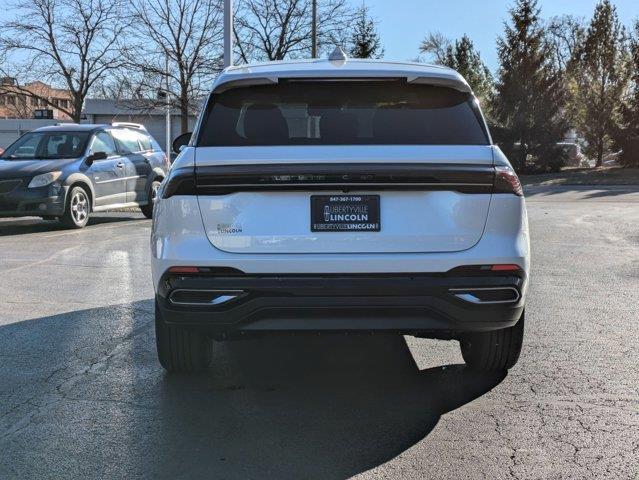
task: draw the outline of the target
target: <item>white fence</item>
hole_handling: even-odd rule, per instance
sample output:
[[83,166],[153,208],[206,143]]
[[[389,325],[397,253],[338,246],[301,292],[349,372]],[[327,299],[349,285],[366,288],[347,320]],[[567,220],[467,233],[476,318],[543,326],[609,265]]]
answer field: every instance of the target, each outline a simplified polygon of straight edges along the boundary
[[21,135],[30,130],[49,125],[53,125],[60,122],[59,120],[51,119],[0,119],[0,148],[5,148],[16,140]]

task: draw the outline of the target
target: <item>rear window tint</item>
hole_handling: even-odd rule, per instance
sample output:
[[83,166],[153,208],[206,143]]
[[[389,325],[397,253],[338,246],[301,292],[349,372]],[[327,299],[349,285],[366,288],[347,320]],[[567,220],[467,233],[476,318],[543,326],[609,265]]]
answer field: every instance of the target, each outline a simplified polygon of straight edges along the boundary
[[410,85],[400,82],[332,82],[286,82],[278,85],[258,86],[234,89],[211,96],[198,137],[198,146],[314,145],[363,144],[485,145],[489,142],[478,110],[471,95],[449,88],[424,85]]
[[141,147],[143,151],[147,151],[152,150],[151,142],[149,137],[143,134],[139,134],[139,140]]
[[110,134],[106,131],[102,131],[97,133],[94,138],[92,144],[91,149],[93,153],[102,152],[106,153],[108,157],[112,156],[117,155],[117,152],[114,141]]

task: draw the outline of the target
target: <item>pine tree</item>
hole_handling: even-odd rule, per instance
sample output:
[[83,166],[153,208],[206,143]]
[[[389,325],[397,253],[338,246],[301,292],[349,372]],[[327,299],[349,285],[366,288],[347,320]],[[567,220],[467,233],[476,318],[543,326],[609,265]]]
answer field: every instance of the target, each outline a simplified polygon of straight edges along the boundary
[[431,32],[425,37],[420,46],[420,53],[430,56],[436,64],[443,65],[456,70],[465,78],[481,102],[487,102],[492,97],[494,80],[489,70],[481,59],[480,53],[476,50],[473,43],[467,35],[463,35],[461,39],[457,40],[453,43],[439,32]]
[[602,166],[605,151],[611,146],[612,136],[618,126],[619,118],[617,114],[627,80],[625,31],[618,18],[615,7],[607,0],[602,0],[596,7],[593,17],[588,28],[583,46],[577,54],[578,74],[580,78],[576,82],[579,86],[578,98],[580,107],[579,128],[588,143],[586,153],[596,157],[596,167]]
[[370,16],[369,9],[364,3],[357,11],[355,23],[353,29],[351,40],[350,56],[354,58],[381,58],[384,53],[379,34],[376,29],[376,21]]
[[540,16],[537,0],[517,0],[514,7],[510,11],[510,24],[506,25],[504,36],[498,40],[498,51],[500,59],[500,66],[493,111],[497,124],[493,130],[497,141],[502,143],[519,170],[525,169],[528,156],[533,156],[546,169],[555,164],[558,154],[556,143],[562,140],[568,129],[568,125],[564,115],[565,95],[562,78],[554,69],[549,43],[546,39]]
[[467,81],[480,101],[488,100],[491,96],[493,85],[493,80],[490,71],[482,61],[479,52],[475,50],[473,43],[467,35],[463,35],[460,40],[455,41],[455,45],[448,46],[443,64],[454,69],[460,73]]
[[617,147],[623,150],[619,162],[626,166],[639,167],[639,20],[635,23],[634,32],[634,36],[631,43],[631,61],[630,65],[631,77],[631,84],[626,101],[621,104],[620,111],[620,120],[621,126],[617,131],[615,137],[615,142]]

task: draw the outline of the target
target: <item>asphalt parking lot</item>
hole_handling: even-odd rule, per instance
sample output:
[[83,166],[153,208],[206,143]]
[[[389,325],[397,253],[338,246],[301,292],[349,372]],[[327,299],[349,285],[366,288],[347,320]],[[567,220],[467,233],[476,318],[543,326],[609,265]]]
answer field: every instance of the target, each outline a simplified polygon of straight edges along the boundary
[[527,190],[534,263],[527,310],[525,345],[519,364],[507,375],[477,375],[464,369],[457,343],[397,337],[287,337],[216,344],[213,370],[203,375],[167,376],[156,362],[148,246],[150,221],[135,213],[98,214],[84,230],[68,231],[38,219],[0,220],[0,478],[271,478],[275,479],[410,478],[626,479],[639,477],[639,188],[632,187],[537,188]]

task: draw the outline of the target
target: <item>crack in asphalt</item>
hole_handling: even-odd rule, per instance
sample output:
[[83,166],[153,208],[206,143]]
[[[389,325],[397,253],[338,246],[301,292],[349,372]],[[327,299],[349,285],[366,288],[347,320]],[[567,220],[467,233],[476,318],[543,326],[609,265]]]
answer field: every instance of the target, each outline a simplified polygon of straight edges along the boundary
[[[45,410],[52,405],[64,400],[75,401],[108,401],[104,399],[83,399],[70,397],[67,392],[77,386],[79,380],[84,380],[90,375],[106,374],[109,363],[120,351],[122,346],[131,341],[134,337],[147,333],[149,325],[152,323],[152,319],[147,319],[134,328],[127,334],[110,343],[102,354],[88,359],[83,359],[77,355],[78,351],[88,349],[86,345],[68,352],[78,360],[76,365],[66,364],[53,370],[42,379],[42,383],[49,383],[58,373],[66,371],[74,371],[69,375],[64,377],[49,390],[37,394],[16,405],[8,411],[0,415],[0,419],[8,416],[27,404],[35,408],[21,418],[16,420],[13,427],[6,429],[0,439],[4,439],[18,433],[29,426],[33,420],[40,412]],[[53,393],[61,398],[42,404],[33,403],[35,399],[45,397]],[[149,316],[150,312],[144,309],[131,307],[129,310]],[[131,406],[137,405],[133,402],[120,401]]]
[[[131,422],[124,433],[140,459],[180,446],[176,438],[186,440],[187,450],[180,450],[180,468],[197,468],[191,460],[208,458],[213,445],[230,464],[230,449],[240,460],[220,478],[259,478],[251,462],[264,458],[273,460],[266,471],[280,471],[297,460],[284,450],[313,441],[315,432],[325,442],[311,445],[327,479],[339,476],[331,469],[342,456],[362,456],[346,476],[399,478],[582,479],[639,479],[639,378],[636,359],[639,348],[639,324],[636,313],[639,295],[638,209],[591,202],[586,205],[553,198],[551,203],[531,202],[530,213],[534,264],[527,308],[527,330],[520,362],[503,381],[487,393],[436,418],[431,430],[426,429],[430,415],[401,416],[402,408],[429,409],[411,396],[417,405],[387,404],[361,425],[345,417],[340,424],[330,423],[342,385],[332,385],[334,392],[305,386],[302,392],[288,390],[281,396],[270,394],[281,385],[260,379],[245,380],[244,371],[262,372],[253,365],[246,367],[247,356],[221,354],[220,371],[195,380],[168,381],[160,376],[153,345],[153,303],[135,289],[148,284],[147,247],[135,246],[148,236],[148,222],[132,225],[130,236],[105,237],[102,229],[89,228],[77,234],[85,248],[37,265],[34,272],[24,268],[12,272],[15,285],[0,285],[10,312],[1,340],[8,347],[1,354],[7,391],[0,391],[0,477],[9,478],[22,468],[46,468],[45,474],[64,476],[63,468],[72,465],[91,475],[151,475],[136,468],[126,450],[110,450],[103,458],[81,449],[86,445],[120,446],[122,431],[109,429],[108,421]],[[68,246],[71,237],[49,238],[39,243],[40,234],[0,238],[1,252],[13,258],[10,267],[24,265]],[[67,279],[58,273],[77,264],[96,264],[96,286],[85,303],[65,298],[59,312],[52,306],[59,290],[39,283],[44,277],[81,291],[86,273]],[[417,343],[413,351],[427,366],[460,362],[459,351],[446,343]],[[372,458],[342,442],[343,453],[330,451],[336,438],[362,444],[388,418],[394,421],[376,443],[388,443],[384,456]],[[46,456],[55,440],[71,444],[65,451],[84,453],[87,458],[50,459]],[[201,413],[189,407],[207,407],[210,399],[231,395],[220,403],[229,411]],[[53,416],[72,422],[77,410],[80,424],[66,431]],[[228,417],[222,437],[215,437],[220,415]],[[595,223],[574,224],[573,218],[591,214]],[[261,450],[278,449],[274,457],[259,457]],[[277,437],[281,432],[299,434],[299,439]],[[2,462],[11,455],[18,460],[7,468]],[[312,408],[307,416],[295,416],[309,404]],[[361,436],[348,430],[355,425],[365,431]],[[48,335],[57,328],[66,329],[62,335]],[[151,458],[145,466],[152,468],[160,462]],[[300,404],[284,403],[289,394]],[[139,300],[132,304],[112,305],[116,302]],[[113,293],[106,301],[99,290]],[[36,360],[51,354],[50,362]],[[404,437],[392,429],[406,429]],[[414,394],[431,395],[416,388]],[[261,446],[262,437],[273,442]],[[34,287],[20,295],[25,285]],[[88,255],[86,262],[75,255]]]

